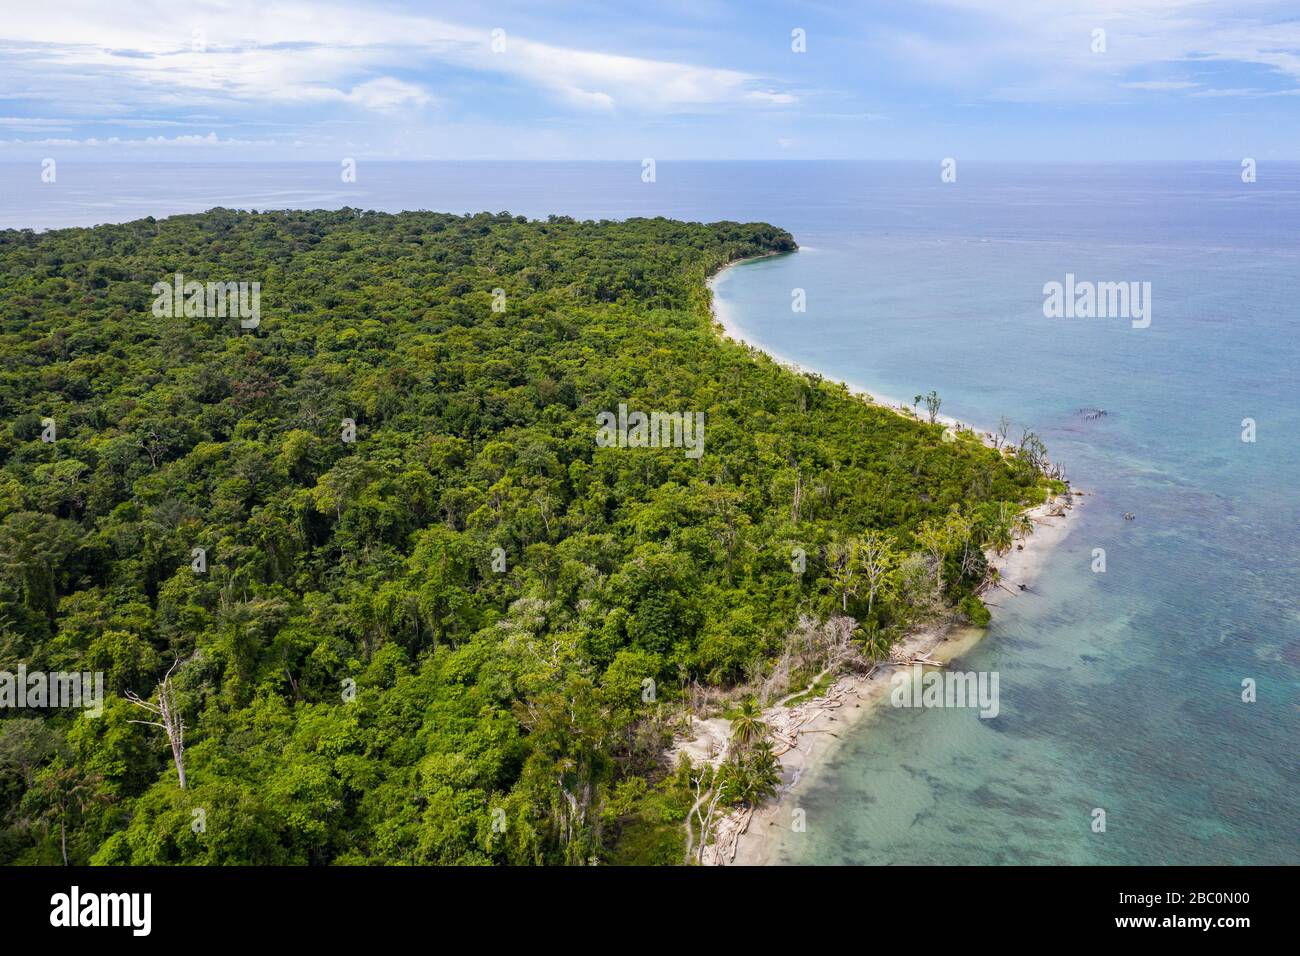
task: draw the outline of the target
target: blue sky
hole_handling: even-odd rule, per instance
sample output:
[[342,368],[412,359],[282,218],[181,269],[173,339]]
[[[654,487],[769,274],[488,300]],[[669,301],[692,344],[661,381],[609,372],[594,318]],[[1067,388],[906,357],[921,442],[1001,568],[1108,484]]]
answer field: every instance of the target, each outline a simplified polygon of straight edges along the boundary
[[[789,4],[704,0],[628,3],[467,3],[333,2],[60,0],[56,3],[10,3],[0,23],[0,160],[75,154],[81,158],[205,161],[331,159],[635,159],[828,158],[1042,160],[1300,158],[1300,4],[1270,0],[928,0]],[[794,30],[804,30],[806,53],[792,50]]]

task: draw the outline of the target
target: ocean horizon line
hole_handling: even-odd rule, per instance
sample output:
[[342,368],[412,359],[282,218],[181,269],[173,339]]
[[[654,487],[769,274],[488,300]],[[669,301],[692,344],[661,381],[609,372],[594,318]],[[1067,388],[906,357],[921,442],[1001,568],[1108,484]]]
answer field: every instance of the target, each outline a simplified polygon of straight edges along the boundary
[[[1241,156],[1181,158],[1087,159],[1061,158],[1009,159],[974,158],[958,156],[963,165],[987,166],[1062,167],[1074,166],[1101,167],[1176,165],[1240,164]],[[518,158],[382,158],[357,154],[351,158],[370,164],[399,165],[553,165],[618,165],[643,163],[645,156],[561,159],[553,158],[522,159]],[[338,155],[328,157],[281,159],[243,158],[200,158],[94,157],[80,164],[135,166],[142,165],[191,166],[263,166],[336,165],[344,154],[341,150]],[[761,158],[653,157],[658,164],[743,164],[766,165],[791,164],[894,165],[932,165],[941,161],[943,156],[878,158],[803,157]],[[1300,165],[1300,157],[1290,158],[1255,158],[1257,162],[1269,165]],[[25,158],[0,158],[0,166],[26,166],[41,159]],[[49,154],[48,149],[33,149],[32,156]],[[70,147],[51,146],[63,150]],[[74,152],[82,147],[71,147]]]

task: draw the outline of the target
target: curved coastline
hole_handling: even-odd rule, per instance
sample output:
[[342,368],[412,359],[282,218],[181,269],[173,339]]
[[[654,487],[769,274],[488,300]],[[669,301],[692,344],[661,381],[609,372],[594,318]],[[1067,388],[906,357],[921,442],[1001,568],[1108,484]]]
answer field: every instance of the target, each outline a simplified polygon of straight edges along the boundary
[[[788,708],[779,702],[763,711],[774,744],[780,748],[781,782],[776,797],[753,811],[735,810],[719,821],[702,860],[709,865],[771,865],[779,826],[789,825],[801,790],[823,770],[837,746],[875,714],[887,696],[891,676],[913,659],[924,658],[945,664],[963,655],[984,637],[986,630],[961,623],[954,618],[926,624],[896,644],[892,659],[866,674],[841,673],[822,695]],[[1072,489],[1072,501],[1059,516],[1051,514],[1056,498],[1026,511],[1035,523],[1035,532],[1003,556],[988,554],[990,564],[999,570],[1003,584],[1032,584],[1052,551],[1073,529],[1075,510],[1087,493]],[[758,256],[736,260],[723,266],[707,279],[714,328],[719,334],[799,374],[822,374],[747,339],[733,316],[719,306],[715,286],[735,266],[775,256]],[[693,761],[721,762],[728,729],[725,717],[701,722],[695,736],[674,746],[671,756],[686,752]],[[883,400],[859,384],[844,382],[850,393],[869,403],[885,407],[906,418],[916,417],[897,401]],[[990,444],[992,436],[946,415],[937,418],[948,426],[969,428]],[[993,621],[1007,613],[999,606],[989,607]],[[1008,600],[1018,598],[1021,592],[1008,590]]]
[[[715,287],[732,273],[732,269],[745,264],[797,254],[803,249],[792,251],[745,257],[731,261],[709,276],[706,283],[710,294],[710,307],[716,329],[720,327],[723,335],[744,346],[762,354],[778,364],[799,374],[814,374],[828,381],[840,381],[855,395],[874,405],[888,408],[909,418],[915,418],[907,405],[895,396],[887,396],[859,383],[843,380],[802,364],[757,341],[743,331],[730,312],[720,307]],[[941,413],[936,416],[936,421],[952,427],[960,427],[973,431],[987,439],[990,433],[971,424]]]

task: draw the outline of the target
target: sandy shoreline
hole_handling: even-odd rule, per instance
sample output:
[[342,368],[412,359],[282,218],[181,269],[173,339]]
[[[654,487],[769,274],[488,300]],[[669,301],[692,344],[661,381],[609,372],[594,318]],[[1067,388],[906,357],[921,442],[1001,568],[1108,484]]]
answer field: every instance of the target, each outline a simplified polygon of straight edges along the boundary
[[[707,285],[711,294],[711,309],[715,325],[720,326],[723,334],[737,343],[761,353],[783,367],[800,374],[814,374],[829,382],[842,381],[805,366],[766,347],[747,340],[731,316],[718,308],[715,286],[733,267],[741,264],[795,253],[774,253],[765,255],[745,257],[728,263],[707,279]],[[910,406],[893,396],[885,396],[858,383],[843,381],[850,393],[863,398],[872,404],[892,409],[912,418],[916,418]],[[981,435],[990,436],[990,432],[980,430],[940,412],[934,420],[945,425],[970,429]]]
[[[845,673],[835,680],[824,695],[788,708],[779,703],[763,711],[781,762],[782,778],[777,796],[752,813],[734,811],[715,824],[713,844],[705,850],[704,863],[716,865],[760,865],[768,863],[773,844],[768,828],[788,825],[799,792],[852,730],[887,699],[891,675],[908,664],[890,663],[880,665],[871,676]],[[1031,586],[1054,547],[1067,536],[1073,525],[1074,510],[1086,499],[1086,492],[1073,491],[1072,502],[1059,515],[1050,514],[1064,503],[1059,497],[1029,510],[1036,531],[1001,556],[989,555],[990,564],[1000,572],[1002,586],[989,609],[995,621],[1004,612],[1000,606],[1022,597],[1019,585]],[[945,663],[967,652],[986,632],[953,620],[932,623],[908,635],[893,648],[891,661],[908,661],[919,657]],[[673,753],[687,752],[696,761],[720,762],[729,724],[721,717],[698,722],[693,738],[675,745]],[[747,342],[734,322],[714,305],[713,316],[724,335],[799,373],[814,371]],[[913,418],[898,402],[881,401],[860,385],[846,383],[853,394]],[[732,262],[709,279],[709,290],[730,267],[749,259]],[[937,419],[952,427],[970,427],[944,415]],[[990,433],[975,431],[991,441]]]

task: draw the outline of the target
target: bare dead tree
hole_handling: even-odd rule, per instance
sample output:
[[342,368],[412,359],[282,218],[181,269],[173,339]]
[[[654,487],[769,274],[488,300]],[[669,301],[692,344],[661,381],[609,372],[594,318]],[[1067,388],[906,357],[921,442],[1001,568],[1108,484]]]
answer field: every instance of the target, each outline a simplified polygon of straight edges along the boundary
[[157,704],[144,700],[132,691],[127,691],[126,696],[129,702],[157,716],[160,720],[133,720],[127,722],[157,727],[163,730],[171,747],[181,789],[185,788],[186,782],[184,766],[184,724],[176,698],[172,675],[181,661],[178,657],[156,688]]
[[803,489],[800,470],[796,470],[791,512],[792,523],[796,525],[799,524],[801,503],[803,494]]
[[[690,860],[693,854],[697,863],[702,863],[704,854],[712,827],[717,806],[724,794],[722,789],[713,780],[707,789],[703,788],[704,774],[690,779],[696,798],[687,816],[687,832],[686,859]],[[698,843],[694,837],[691,822],[692,818],[699,822]]]
[[163,450],[160,438],[156,431],[151,430],[146,436],[136,441],[135,445],[144,451],[149,457],[151,464],[151,468],[156,470],[158,463],[158,459]]
[[934,424],[942,404],[942,401],[935,390],[931,390],[928,394],[923,397],[926,406],[930,424]]
[[868,604],[867,615],[869,619],[873,609],[875,597],[884,590],[898,560],[892,541],[887,535],[874,531],[868,531],[862,536],[859,556],[868,591]]
[[836,616],[827,620],[821,629],[822,641],[821,648],[824,655],[824,673],[834,671],[858,658],[857,650],[852,640],[855,622],[852,618],[845,616]]
[[859,568],[859,557],[860,545],[856,537],[833,542],[827,549],[827,555],[830,564],[833,587],[840,592],[843,612],[847,612],[848,597],[857,593],[858,583],[854,578]]

